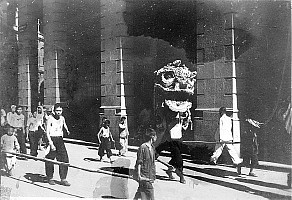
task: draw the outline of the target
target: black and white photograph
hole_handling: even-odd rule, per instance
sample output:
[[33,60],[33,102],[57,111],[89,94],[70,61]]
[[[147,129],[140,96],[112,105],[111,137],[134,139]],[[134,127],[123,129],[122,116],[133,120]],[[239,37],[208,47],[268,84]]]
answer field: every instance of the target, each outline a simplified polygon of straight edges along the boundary
[[291,178],[292,160],[291,54],[291,0],[0,0],[0,141],[0,200],[90,199],[179,200],[292,200]]

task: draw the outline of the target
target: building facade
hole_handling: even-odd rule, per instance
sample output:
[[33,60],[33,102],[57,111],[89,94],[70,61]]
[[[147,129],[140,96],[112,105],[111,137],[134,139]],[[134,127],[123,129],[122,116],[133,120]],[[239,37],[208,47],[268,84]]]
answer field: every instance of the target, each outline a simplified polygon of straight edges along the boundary
[[[12,103],[26,106],[30,109],[35,107],[40,103],[48,106],[58,102],[64,103],[69,124],[74,131],[74,137],[96,142],[96,136],[99,126],[99,117],[104,116],[110,119],[113,133],[116,137],[118,133],[118,121],[121,116],[127,116],[130,134],[135,135],[139,120],[139,113],[147,107],[151,110],[153,102],[153,72],[170,62],[179,59],[192,70],[197,70],[197,78],[196,105],[192,111],[194,127],[184,138],[188,140],[214,141],[214,135],[218,125],[218,111],[221,106],[227,107],[229,115],[233,115],[233,125],[234,141],[238,142],[242,139],[239,132],[244,131],[241,121],[248,116],[265,123],[259,134],[260,144],[260,158],[266,160],[277,160],[284,163],[291,161],[291,138],[283,128],[279,117],[291,94],[291,30],[291,3],[284,1],[267,2],[263,1],[191,1],[187,0],[179,1],[172,0],[160,1],[109,0],[67,0],[47,0],[25,1],[10,0],[1,2],[1,51],[6,52],[1,65],[2,86],[1,91],[1,104],[7,107]],[[40,66],[41,55],[40,41],[43,41],[43,70]],[[239,153],[241,145],[236,145]],[[39,79],[43,71],[43,80]],[[44,39],[39,39],[41,34]]]

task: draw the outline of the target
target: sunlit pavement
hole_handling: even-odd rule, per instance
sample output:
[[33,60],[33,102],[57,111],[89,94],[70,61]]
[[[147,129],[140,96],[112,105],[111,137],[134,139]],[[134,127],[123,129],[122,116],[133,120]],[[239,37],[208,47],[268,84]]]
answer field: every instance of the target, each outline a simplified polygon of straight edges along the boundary
[[[58,184],[59,179],[58,168],[59,167],[55,166],[54,180],[58,183],[55,185],[50,185],[44,181],[45,177],[44,162],[32,160],[17,160],[17,165],[12,177],[6,177],[2,171],[1,180],[1,199],[40,199],[53,199],[57,198],[66,199],[78,198],[101,199],[133,199],[138,186],[137,182],[131,179],[124,178],[108,175],[109,174],[95,172],[95,170],[101,169],[126,174],[131,174],[136,160],[136,148],[131,148],[126,157],[117,157],[117,150],[113,150],[113,158],[114,162],[110,163],[105,155],[102,162],[98,161],[97,151],[97,147],[91,146],[87,146],[80,144],[66,143],[70,164],[78,168],[69,168],[67,180],[72,184],[68,187]],[[255,169],[256,177],[247,176],[249,171],[246,167],[242,169],[243,175],[237,176],[235,167],[223,165],[208,165],[196,164],[190,160],[184,160],[185,167],[184,172],[186,179],[186,184],[181,184],[178,177],[174,180],[168,180],[167,176],[165,172],[166,166],[157,161],[157,179],[154,184],[155,192],[155,196],[157,200],[168,200],[173,199],[177,200],[208,199],[245,199],[291,199],[291,190],[287,186],[287,172],[282,172],[271,170]],[[160,155],[159,160],[167,161],[171,158]],[[44,151],[39,151],[38,157],[44,157]]]

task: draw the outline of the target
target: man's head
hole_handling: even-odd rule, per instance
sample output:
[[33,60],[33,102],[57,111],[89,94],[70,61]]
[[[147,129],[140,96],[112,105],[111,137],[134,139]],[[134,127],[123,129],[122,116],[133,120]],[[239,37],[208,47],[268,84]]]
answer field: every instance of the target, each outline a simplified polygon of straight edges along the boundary
[[38,114],[42,114],[43,110],[42,106],[38,106],[37,108],[37,112]]
[[11,111],[14,112],[16,111],[16,106],[15,105],[11,105]]
[[220,117],[221,116],[223,115],[226,114],[226,107],[221,107],[219,110]]
[[21,106],[17,106],[16,109],[17,114],[21,114],[23,109],[22,108]]
[[56,103],[54,106],[54,111],[55,115],[59,116],[63,115],[62,114],[63,109],[60,104]]
[[154,129],[150,128],[149,127],[146,131],[145,137],[146,141],[151,141],[153,144],[155,142],[157,138],[156,131]]
[[121,116],[121,122],[124,122],[126,119],[127,118],[123,116],[122,118]]

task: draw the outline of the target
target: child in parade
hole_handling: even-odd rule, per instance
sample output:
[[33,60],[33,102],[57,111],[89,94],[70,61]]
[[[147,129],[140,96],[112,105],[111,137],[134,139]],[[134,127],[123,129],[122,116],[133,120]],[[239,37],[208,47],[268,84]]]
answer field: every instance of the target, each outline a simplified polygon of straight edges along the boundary
[[107,118],[102,125],[102,126],[99,131],[97,135],[100,146],[99,147],[98,154],[100,157],[100,162],[105,153],[104,152],[105,150],[108,158],[109,158],[110,162],[112,162],[111,158],[112,154],[111,147],[111,142],[114,142],[112,135],[110,131],[109,124],[110,126],[110,122]]
[[16,155],[10,154],[9,152],[15,153],[20,151],[20,147],[16,137],[14,135],[14,128],[8,125],[7,128],[7,134],[3,135],[1,138],[1,155],[2,163],[4,163],[4,167],[8,175],[10,176],[12,175],[12,171],[14,168],[16,164]]

